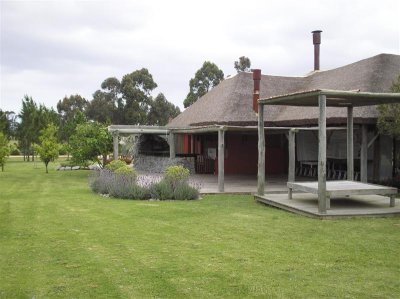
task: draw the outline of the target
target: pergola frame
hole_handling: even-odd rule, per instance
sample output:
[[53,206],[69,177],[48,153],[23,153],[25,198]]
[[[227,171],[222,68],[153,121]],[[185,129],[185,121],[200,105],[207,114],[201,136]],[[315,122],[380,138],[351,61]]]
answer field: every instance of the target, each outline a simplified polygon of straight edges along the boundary
[[[174,128],[162,126],[143,126],[121,125],[110,125],[107,130],[113,135],[113,158],[118,159],[118,152],[119,136],[133,134],[147,134],[168,135],[168,142],[170,146],[170,159],[176,158],[175,139],[176,134],[189,134],[212,133],[218,133],[218,191],[223,193],[225,189],[224,187],[225,175],[224,171],[225,149],[225,132],[258,132],[258,126],[245,126],[223,125],[197,126],[182,128]],[[303,127],[299,128],[277,127],[264,127],[264,129],[278,133],[288,133],[289,147],[293,152],[295,148],[294,142],[295,138],[295,133],[300,130],[313,131],[319,130],[317,127]],[[289,164],[289,181],[294,181],[295,163],[293,159],[290,159]],[[344,127],[331,127],[330,130],[342,130]],[[265,179],[265,172],[262,177]],[[258,177],[260,177],[260,173],[258,173]],[[258,186],[258,191],[260,190]]]
[[[306,106],[310,106],[319,107],[318,126],[318,193],[318,209],[320,213],[325,213],[330,204],[326,183],[326,149],[327,145],[326,136],[326,107],[347,107],[347,177],[351,182],[354,178],[353,131],[353,107],[400,103],[400,93],[379,93],[359,92],[332,90],[323,90],[321,89],[290,94],[262,99],[258,101],[259,108],[258,123],[259,145],[258,180],[258,195],[264,195],[265,183],[265,165],[264,114],[264,105]],[[362,128],[361,175],[362,180],[366,180],[367,143],[366,138],[366,128]],[[289,183],[294,177],[290,173],[290,169],[294,168],[293,147],[293,142],[289,146],[289,152],[292,157],[289,157]],[[289,189],[289,198],[291,198],[292,189]]]

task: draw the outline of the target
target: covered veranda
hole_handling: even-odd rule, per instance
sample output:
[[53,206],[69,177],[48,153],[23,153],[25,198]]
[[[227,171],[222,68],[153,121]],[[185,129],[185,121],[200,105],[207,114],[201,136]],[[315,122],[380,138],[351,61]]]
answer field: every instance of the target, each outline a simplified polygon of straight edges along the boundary
[[[254,194],[257,190],[257,175],[256,171],[253,175],[245,174],[229,174],[225,173],[226,165],[226,153],[225,148],[227,135],[239,133],[244,134],[253,134],[257,136],[258,126],[246,126],[216,125],[180,128],[173,128],[162,126],[141,126],[119,125],[112,125],[108,128],[113,137],[114,145],[113,155],[114,159],[118,159],[119,155],[118,149],[119,139],[120,136],[128,136],[131,134],[149,134],[162,135],[168,140],[169,148],[169,159],[173,159],[177,156],[176,145],[176,139],[179,134],[213,134],[217,135],[217,168],[216,175],[212,174],[193,174],[192,177],[201,187],[201,193],[211,194],[218,193],[227,193]],[[316,132],[318,127],[299,127],[295,128],[285,127],[270,127],[268,126],[263,128],[268,136],[279,134],[285,135],[291,148],[295,133],[302,131]],[[286,183],[288,180],[288,175],[268,175],[266,183],[266,193],[284,193],[287,189]],[[333,131],[340,131],[346,129],[342,127],[331,127],[326,130]],[[303,181],[308,179],[300,174],[296,180]],[[146,171],[146,175],[152,175],[150,172]],[[255,147],[255,154],[258,152]]]
[[[206,183],[205,193],[236,193],[254,193],[257,189],[257,179],[256,174],[257,168],[257,126],[210,125],[206,126],[197,126],[181,128],[174,128],[163,126],[142,126],[120,125],[112,125],[107,128],[113,137],[113,158],[118,160],[119,154],[119,138],[122,136],[127,136],[131,134],[151,134],[164,136],[168,143],[169,147],[169,155],[164,158],[172,161],[180,155],[177,146],[177,136],[187,134],[195,136],[207,134],[212,135],[216,137],[216,155],[215,159],[216,169],[215,174],[205,175],[206,174],[196,175],[197,179],[202,178]],[[235,175],[226,173],[227,151],[226,144],[228,138],[235,134],[241,134],[254,136],[254,175]],[[281,127],[266,127],[268,134],[278,134],[288,136],[288,132],[291,128]],[[284,182],[287,180],[283,178],[280,182],[280,190],[283,191]],[[277,181],[274,177],[273,181]]]
[[[366,128],[362,125],[362,133],[360,165],[360,172],[361,182],[354,182],[353,124],[353,107],[400,103],[400,93],[377,93],[325,90],[321,89],[273,97],[259,100],[258,131],[259,136],[258,179],[256,199],[266,204],[299,213],[318,217],[370,215],[400,215],[400,208],[396,206],[395,196],[397,192],[397,188],[367,184],[367,145]],[[289,130],[289,159],[288,192],[286,196],[265,194],[265,146],[264,105],[277,105],[315,107],[319,107],[318,124],[318,182],[295,182],[295,129]],[[343,107],[347,109],[347,180],[327,182],[326,163],[327,159],[326,154],[327,143],[326,132],[326,107]],[[362,201],[363,205],[368,204],[368,209],[361,209],[351,204],[358,201]],[[337,205],[344,202],[344,206],[352,205],[351,212],[347,209]],[[293,196],[293,191],[306,192],[302,194]],[[386,203],[382,207],[383,196],[388,197]],[[335,198],[335,205],[331,205],[331,198]]]

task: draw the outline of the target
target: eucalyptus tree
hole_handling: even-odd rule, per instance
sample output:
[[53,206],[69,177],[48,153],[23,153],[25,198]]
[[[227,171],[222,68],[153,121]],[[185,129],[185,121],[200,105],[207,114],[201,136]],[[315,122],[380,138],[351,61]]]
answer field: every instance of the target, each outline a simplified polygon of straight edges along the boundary
[[124,76],[123,77],[121,83],[121,88],[123,99],[125,103],[124,110],[124,124],[147,124],[147,116],[150,109],[151,101],[150,93],[158,86],[154,81],[152,76],[146,68],[142,68]]
[[216,86],[224,79],[224,75],[223,71],[218,68],[216,64],[208,61],[205,61],[200,69],[196,72],[194,77],[189,82],[189,86],[190,90],[184,102],[184,107],[187,108],[208,92],[212,88]]
[[153,99],[150,105],[151,107],[148,116],[148,124],[153,125],[163,126],[167,124],[171,118],[174,118],[181,113],[179,107],[174,105],[167,100],[163,93],[159,93],[154,100]]
[[234,62],[234,68],[236,69],[237,73],[250,71],[251,63],[250,59],[248,57],[242,56],[238,58],[240,59],[239,60]]

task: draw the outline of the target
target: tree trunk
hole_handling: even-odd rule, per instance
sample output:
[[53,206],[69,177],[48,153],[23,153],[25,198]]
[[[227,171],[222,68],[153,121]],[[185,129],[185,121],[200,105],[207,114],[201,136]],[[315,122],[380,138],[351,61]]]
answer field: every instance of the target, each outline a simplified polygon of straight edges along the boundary
[[2,172],[4,172],[4,164],[2,164],[1,168],[2,166]]
[[397,142],[396,138],[393,138],[392,143],[393,143],[392,152],[392,178],[395,178],[396,174],[397,163],[396,158],[397,146],[396,142]]
[[45,163],[46,171],[47,174],[48,172],[48,163]]
[[103,153],[103,163],[102,167],[104,168],[106,164],[107,160],[107,155],[104,155]]

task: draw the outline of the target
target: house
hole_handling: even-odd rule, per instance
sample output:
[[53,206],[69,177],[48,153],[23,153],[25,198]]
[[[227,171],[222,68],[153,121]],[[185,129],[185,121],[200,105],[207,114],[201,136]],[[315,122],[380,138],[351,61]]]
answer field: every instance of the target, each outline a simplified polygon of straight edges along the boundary
[[[239,174],[257,175],[258,150],[257,123],[258,119],[256,99],[318,89],[325,89],[370,92],[389,92],[392,82],[400,75],[400,55],[381,54],[331,70],[319,71],[319,53],[320,31],[314,31],[313,35],[315,54],[314,71],[302,77],[293,77],[262,75],[260,70],[256,70],[252,73],[243,72],[224,80],[171,121],[165,128],[159,128],[170,146],[170,158],[183,159],[198,173]],[[316,176],[313,166],[317,160],[318,136],[312,128],[318,126],[318,109],[310,107],[268,106],[264,109],[264,119],[266,146],[265,154],[266,162],[265,175],[287,175],[288,163],[288,129],[292,127],[301,128],[296,138],[297,174]],[[386,136],[379,136],[376,129],[376,123],[378,115],[376,106],[354,107],[354,127],[367,126],[369,144],[368,153],[368,179],[373,180],[382,180],[392,176],[392,139]],[[345,127],[347,119],[346,110],[332,107],[327,110],[327,126],[333,129],[328,133],[327,150],[328,164],[331,176],[345,176],[346,134],[340,127]],[[359,166],[357,161],[360,149],[360,130],[356,130],[354,148],[356,173]],[[137,133],[140,128],[130,128]],[[110,130],[122,132],[122,128]]]

